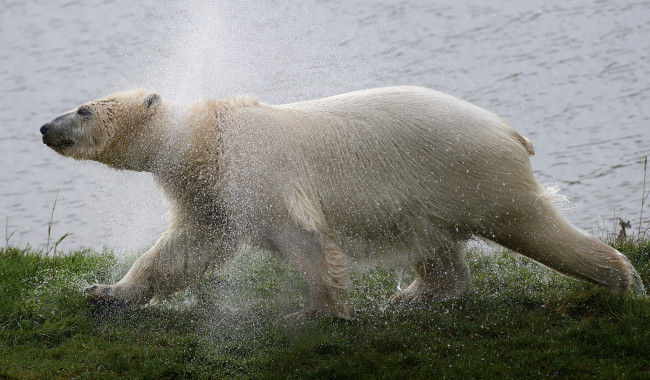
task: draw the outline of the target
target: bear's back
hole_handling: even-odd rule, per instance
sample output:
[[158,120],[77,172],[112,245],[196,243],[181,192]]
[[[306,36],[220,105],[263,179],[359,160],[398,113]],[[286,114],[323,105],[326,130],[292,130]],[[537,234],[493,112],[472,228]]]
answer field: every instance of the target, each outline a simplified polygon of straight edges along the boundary
[[279,203],[297,186],[316,189],[323,207],[333,217],[349,224],[372,225],[372,214],[381,222],[386,214],[408,212],[447,220],[459,215],[457,209],[485,203],[485,196],[495,197],[494,203],[510,198],[522,190],[511,187],[513,183],[528,187],[527,191],[536,186],[528,158],[528,152],[517,132],[494,114],[456,98],[436,91],[417,87],[391,87],[379,89],[364,90],[317,100],[276,106],[264,105],[238,108],[228,119],[223,140],[229,180],[241,193],[237,197],[255,196],[258,202],[246,202],[251,205]]

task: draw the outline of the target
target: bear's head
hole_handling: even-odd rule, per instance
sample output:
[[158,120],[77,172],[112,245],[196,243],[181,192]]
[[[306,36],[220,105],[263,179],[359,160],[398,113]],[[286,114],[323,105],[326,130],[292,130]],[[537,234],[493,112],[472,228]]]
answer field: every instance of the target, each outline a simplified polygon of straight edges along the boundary
[[40,128],[43,143],[62,155],[78,159],[95,160],[117,168],[125,168],[137,170],[146,170],[141,167],[148,154],[146,147],[151,144],[152,129],[156,126],[152,122],[159,111],[161,98],[158,94],[139,89],[112,95],[84,104],[73,110],[58,116]]

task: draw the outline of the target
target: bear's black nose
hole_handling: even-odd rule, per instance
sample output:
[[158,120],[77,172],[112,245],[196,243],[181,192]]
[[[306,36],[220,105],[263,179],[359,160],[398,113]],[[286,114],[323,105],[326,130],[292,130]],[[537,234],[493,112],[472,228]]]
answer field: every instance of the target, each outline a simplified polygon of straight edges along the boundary
[[43,125],[40,129],[41,134],[45,134],[50,127],[51,125],[48,123],[47,123]]

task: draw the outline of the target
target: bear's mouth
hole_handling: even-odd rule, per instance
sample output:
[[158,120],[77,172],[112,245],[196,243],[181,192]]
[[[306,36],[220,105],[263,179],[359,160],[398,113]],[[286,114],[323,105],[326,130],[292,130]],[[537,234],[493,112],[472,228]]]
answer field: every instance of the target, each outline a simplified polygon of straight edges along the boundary
[[71,146],[75,144],[75,141],[70,139],[59,139],[61,140],[51,141],[42,141],[49,147],[55,149],[63,149]]

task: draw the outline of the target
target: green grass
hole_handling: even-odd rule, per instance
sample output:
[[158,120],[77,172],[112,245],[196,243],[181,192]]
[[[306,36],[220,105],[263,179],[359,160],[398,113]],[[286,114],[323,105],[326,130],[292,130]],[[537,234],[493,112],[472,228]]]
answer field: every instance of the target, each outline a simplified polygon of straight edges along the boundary
[[[228,270],[207,278],[193,288],[152,307],[117,309],[94,306],[83,299],[81,291],[86,284],[116,281],[130,265],[129,260],[119,260],[109,253],[78,252],[51,258],[29,249],[0,248],[0,378],[280,378],[588,378],[650,378],[650,300],[612,295],[592,285],[564,278],[527,260],[502,253],[490,256],[471,253],[472,284],[469,293],[455,300],[397,308],[386,307],[386,299],[400,286],[408,285],[410,273],[377,269],[354,276],[353,300],[356,318],[351,321],[283,321],[282,316],[305,305],[303,283],[295,272],[271,256],[253,252],[243,253]],[[619,245],[640,272],[646,285],[650,283],[650,243]]]

